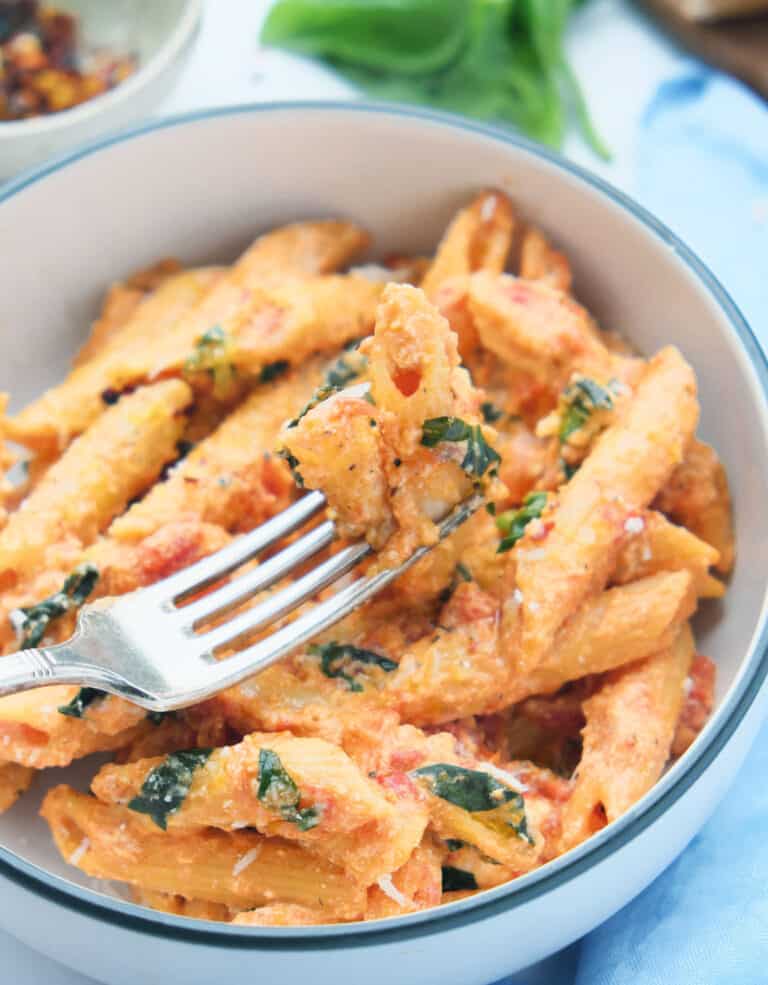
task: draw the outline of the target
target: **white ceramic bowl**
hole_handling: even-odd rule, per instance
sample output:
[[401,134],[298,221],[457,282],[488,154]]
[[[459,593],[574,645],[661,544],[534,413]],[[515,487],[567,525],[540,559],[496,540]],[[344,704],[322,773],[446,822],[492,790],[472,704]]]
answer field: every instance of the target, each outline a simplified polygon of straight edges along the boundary
[[138,70],[124,82],[104,94],[66,111],[20,121],[0,122],[0,181],[78,143],[143,118],[170,91],[178,76],[196,35],[202,11],[202,0],[67,0],[61,6],[78,17],[81,37],[88,46],[104,46],[118,53],[135,53],[139,60]]
[[116,985],[134,985],[138,981],[208,985],[213,981],[327,985],[364,980],[368,985],[485,985],[566,945],[618,910],[673,860],[706,819],[744,758],[766,704],[766,597],[768,554],[764,508],[768,501],[767,372],[765,359],[741,315],[711,274],[672,234],[627,198],[548,152],[489,129],[430,113],[359,105],[287,104],[208,112],[151,126],[96,144],[18,181],[0,194],[0,387],[13,390],[18,405],[58,379],[86,329],[104,284],[156,256],[176,254],[189,263],[231,258],[261,229],[302,216],[347,216],[364,222],[376,236],[376,252],[431,250],[455,208],[483,185],[502,186],[552,235],[574,263],[578,293],[607,327],[621,330],[647,353],[671,341],[681,347],[697,369],[703,406],[702,433],[722,454],[733,484],[739,556],[729,596],[720,610],[709,606],[698,627],[703,650],[718,659],[719,682],[717,711],[690,750],[628,814],[579,848],[511,884],[439,909],[375,923],[319,928],[237,928],[162,915],[109,896],[57,857],[45,826],[34,814],[40,788],[0,819],[0,924],[32,946],[98,979]]

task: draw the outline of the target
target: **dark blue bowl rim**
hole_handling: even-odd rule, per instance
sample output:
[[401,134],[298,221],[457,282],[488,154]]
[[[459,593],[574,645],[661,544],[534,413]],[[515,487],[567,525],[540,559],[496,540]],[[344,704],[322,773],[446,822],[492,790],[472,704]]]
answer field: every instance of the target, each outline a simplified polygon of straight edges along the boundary
[[[697,741],[678,765],[683,768],[671,784],[663,780],[635,808],[575,850],[518,880],[468,899],[436,909],[376,922],[301,928],[248,928],[180,918],[96,893],[43,870],[0,846],[0,875],[24,889],[65,908],[125,929],[193,944],[244,950],[287,951],[299,949],[309,952],[415,940],[480,921],[517,908],[569,882],[635,838],[680,799],[719,755],[752,705],[768,675],[768,623],[764,605],[757,636],[753,641],[743,671],[716,714],[717,727]],[[479,124],[453,114],[384,103],[324,101],[285,101],[210,108],[153,121],[98,138],[21,175],[0,188],[0,205],[47,176],[105,148],[153,132],[217,117],[283,112],[340,112],[400,117],[468,132],[518,148],[577,178],[618,205],[671,247],[719,305],[754,369],[764,400],[768,405],[768,360],[748,323],[715,275],[672,231],[626,194],[550,149],[493,126]]]

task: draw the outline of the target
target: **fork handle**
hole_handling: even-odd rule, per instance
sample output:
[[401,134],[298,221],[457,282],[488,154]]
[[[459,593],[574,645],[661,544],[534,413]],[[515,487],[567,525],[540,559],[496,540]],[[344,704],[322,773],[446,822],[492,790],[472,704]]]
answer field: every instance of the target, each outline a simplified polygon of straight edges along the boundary
[[84,675],[82,668],[78,669],[75,665],[62,660],[47,649],[30,648],[16,652],[0,658],[0,697],[52,683],[82,683]]

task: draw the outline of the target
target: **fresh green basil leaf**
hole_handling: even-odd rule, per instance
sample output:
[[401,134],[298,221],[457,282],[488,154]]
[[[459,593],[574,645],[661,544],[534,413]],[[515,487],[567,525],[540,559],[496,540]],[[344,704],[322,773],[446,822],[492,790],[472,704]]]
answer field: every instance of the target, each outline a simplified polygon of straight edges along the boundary
[[223,328],[219,325],[215,325],[200,336],[191,355],[187,359],[184,366],[184,373],[191,374],[206,372],[212,378],[215,393],[223,395],[228,391],[236,375],[236,370],[230,359],[231,340]]
[[297,487],[304,488],[304,479],[298,469],[300,462],[288,449],[282,449],[277,453],[279,457],[284,459],[288,465]]
[[358,678],[365,670],[365,666],[375,666],[386,672],[391,672],[397,669],[397,663],[377,653],[348,644],[340,644],[334,641],[322,645],[314,644],[309,647],[309,653],[321,657],[321,670],[328,678],[339,678],[345,681],[350,691],[363,692],[363,687]]
[[259,375],[259,382],[263,384],[271,382],[286,374],[290,368],[290,363],[286,360],[278,360],[274,362],[264,365],[261,369]]
[[92,704],[106,696],[105,692],[94,688],[86,687],[82,687],[77,693],[73,699],[68,703],[57,708],[58,713],[66,716],[76,718],[83,718],[85,710]]
[[487,773],[452,764],[437,763],[412,770],[412,775],[424,780],[433,794],[471,813],[494,810],[507,800],[515,796],[514,792]]
[[294,824],[302,831],[307,831],[316,826],[320,819],[319,812],[314,808],[299,809],[300,795],[299,789],[285,769],[279,757],[273,750],[262,748],[259,753],[259,779],[257,791],[258,799],[269,809],[278,812],[283,819]]
[[442,893],[457,891],[474,890],[479,889],[476,880],[474,873],[451,866],[442,866]]
[[[504,785],[488,773],[451,764],[439,763],[420,767],[412,771],[410,775],[423,781],[432,794],[472,814],[483,814],[494,811],[494,820],[498,819],[504,826],[510,828],[519,838],[532,843],[527,827],[523,797],[519,793]],[[487,819],[479,819],[485,823]]]
[[455,567],[450,581],[446,587],[441,591],[438,598],[441,605],[446,604],[456,590],[461,581],[470,582],[473,580],[471,572],[462,562],[458,562]]
[[486,401],[481,404],[481,411],[485,423],[492,424],[499,420],[503,417],[504,412],[496,407],[492,402]]
[[212,751],[209,747],[170,753],[164,761],[152,770],[146,778],[139,794],[130,801],[127,806],[134,811],[148,815],[161,829],[166,830],[168,815],[178,810],[188,795],[196,770],[206,763]]
[[565,444],[573,433],[581,429],[596,410],[609,410],[613,408],[613,400],[610,392],[589,378],[582,378],[571,384],[563,393],[564,409],[558,435],[560,442]]
[[13,610],[11,620],[20,638],[20,648],[37,647],[45,635],[51,622],[68,612],[81,606],[92,592],[99,577],[99,571],[94,565],[87,563],[78,566],[65,580],[61,590],[34,605]]
[[482,477],[488,469],[500,464],[501,458],[494,448],[487,443],[479,425],[470,425],[458,418],[446,416],[425,420],[422,426],[422,435],[421,444],[427,447],[433,447],[442,442],[466,442],[466,451],[460,466],[464,471],[478,478]]
[[501,533],[505,535],[498,546],[497,553],[503,553],[509,550],[523,537],[526,527],[532,520],[540,517],[545,509],[547,501],[547,492],[533,492],[526,495],[522,505],[519,509],[506,511],[496,517],[496,524]]
[[302,54],[329,58],[376,70],[422,76],[441,70],[456,57],[466,40],[467,0],[279,0],[272,7],[262,30],[261,39],[264,44],[282,47]]
[[573,0],[279,0],[270,13],[262,34],[262,42],[326,59],[351,81],[376,98],[432,106],[511,125],[544,142],[560,147],[570,109],[588,142],[601,157],[607,153],[591,122],[582,94],[566,60],[563,39]]
[[289,422],[288,428],[294,428],[306,414],[335,393],[343,389],[350,383],[364,372],[367,365],[367,360],[363,355],[352,349],[345,348],[345,352],[326,370],[323,384],[317,389],[312,397],[295,418]]

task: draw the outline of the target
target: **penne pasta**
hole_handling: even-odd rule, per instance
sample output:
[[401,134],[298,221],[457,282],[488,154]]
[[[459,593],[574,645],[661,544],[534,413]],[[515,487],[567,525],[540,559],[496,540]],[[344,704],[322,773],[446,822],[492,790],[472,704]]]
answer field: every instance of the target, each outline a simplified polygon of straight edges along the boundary
[[[504,193],[488,189],[457,213],[432,258],[397,255],[349,269],[369,237],[343,220],[298,222],[263,234],[230,266],[185,270],[166,260],[113,285],[68,378],[9,419],[0,395],[0,467],[20,472],[14,439],[34,452],[21,483],[6,477],[0,490],[0,652],[58,643],[72,634],[81,605],[147,587],[233,542],[314,488],[323,491],[325,510],[222,580],[252,570],[318,522],[333,520],[337,538],[319,560],[364,537],[372,550],[344,580],[306,600],[299,613],[350,583],[433,547],[376,596],[259,674],[195,706],[159,716],[92,688],[55,685],[0,699],[0,811],[9,808],[41,771],[99,752],[88,796],[64,785],[48,790],[41,810],[63,859],[92,877],[123,882],[137,903],[177,916],[257,927],[307,926],[398,917],[499,886],[549,862],[628,810],[696,738],[715,704],[715,666],[695,651],[688,620],[708,598],[721,598],[735,552],[728,486],[716,453],[695,436],[699,413],[694,372],[674,347],[644,359],[571,297],[571,264],[535,225],[523,225]],[[456,506],[471,502],[473,516],[438,543],[441,522]],[[305,566],[237,607],[243,613],[306,572]],[[242,637],[219,656],[248,645]]]
[[[377,784],[368,779],[340,749],[325,741],[275,733],[268,734],[252,733],[238,745],[212,751],[196,770],[188,791],[179,807],[169,811],[162,797],[155,805],[154,821],[175,831],[209,826],[233,830],[250,826],[262,833],[294,841],[345,869],[354,878],[366,885],[403,864],[421,838],[427,815],[417,801],[400,799],[395,806]],[[163,760],[143,760],[124,766],[104,766],[91,785],[95,794],[104,802],[134,805],[136,810],[146,810],[138,805],[151,783],[147,777],[163,765]]]
[[35,770],[15,763],[0,763],[0,814],[9,809],[16,801],[31,785],[34,779]]
[[134,543],[158,531],[166,524],[185,517],[218,525],[234,533],[248,530],[288,505],[295,492],[288,466],[273,454],[280,428],[286,419],[309,398],[320,378],[321,367],[316,361],[281,382],[257,390],[232,412],[210,436],[202,441],[183,459],[164,483],[156,485],[146,496],[114,521],[109,530],[109,538],[114,541]]
[[442,850],[429,834],[414,850],[409,859],[395,872],[378,880],[368,891],[368,898],[365,919],[379,919],[430,908],[441,902],[442,890],[442,871],[441,866]]
[[673,473],[665,487],[661,490],[657,499],[657,508],[688,529],[718,552],[718,558],[714,565],[720,573],[727,574],[733,566],[735,553],[731,501],[727,478],[725,471],[715,452],[709,445],[697,440],[692,442],[683,461]]
[[204,899],[239,911],[277,901],[319,907],[328,917],[353,919],[363,914],[365,907],[365,889],[350,880],[342,870],[311,855],[291,843],[246,832],[228,832],[210,829],[176,833],[150,832],[127,808],[105,804],[62,785],[47,793],[41,809],[62,856],[90,876],[103,879],[117,879],[153,892],[180,896],[186,899]]
[[522,280],[538,281],[566,294],[570,292],[572,284],[572,273],[567,258],[553,248],[540,229],[530,225],[525,231],[521,241],[519,275]]
[[108,289],[98,318],[92,325],[89,337],[73,359],[72,364],[74,368],[93,359],[112,343],[130,321],[133,314],[144,299],[161,288],[169,280],[182,272],[181,264],[173,258],[167,258],[158,261],[149,267],[136,271],[122,282],[115,283]]
[[630,538],[620,553],[611,580],[614,584],[624,584],[663,571],[688,570],[694,578],[699,597],[721,597],[724,593],[724,586],[709,573],[709,568],[718,565],[719,553],[716,549],[684,527],[673,524],[656,511],[648,511],[641,516],[629,520],[630,525],[638,531]]
[[9,437],[33,449],[44,458],[61,451],[120,398],[120,386],[113,367],[123,364],[132,351],[145,352],[195,306],[221,274],[215,267],[179,274],[170,278],[153,293],[142,299],[124,325],[77,366],[62,384],[53,388],[7,421]]
[[517,227],[517,220],[509,200],[501,191],[489,190],[482,193],[466,208],[459,211],[447,230],[439,245],[434,259],[422,279],[420,286],[430,300],[439,305],[439,293],[445,281],[483,270],[495,275],[503,271],[514,240]]
[[274,903],[254,908],[240,913],[231,921],[234,925],[246,926],[307,926],[328,923],[328,917],[321,910],[292,903]]
[[452,611],[442,613],[436,633],[415,643],[402,657],[397,671],[387,680],[387,689],[401,717],[422,726],[438,724],[471,715],[492,713],[533,695],[554,693],[565,683],[595,673],[600,673],[657,651],[674,637],[683,621],[690,616],[696,605],[695,585],[689,573],[682,571],[661,573],[624,586],[612,588],[587,601],[556,634],[551,650],[534,671],[526,672],[517,665],[516,654],[506,649],[498,634],[498,609],[495,600],[469,585],[460,586],[450,604]]
[[191,400],[191,392],[184,382],[173,380],[140,389],[109,409],[51,468],[0,533],[0,579],[11,584],[33,573],[44,559],[50,564],[56,548],[73,541],[81,545],[90,544],[132,498],[144,491],[158,476],[166,462],[173,458],[183,425],[180,415]]
[[[135,886],[132,893],[133,901],[140,905],[178,916],[222,922],[237,922],[235,915],[236,911],[221,903],[215,903],[210,901],[186,899],[182,896],[148,890]],[[295,908],[297,904],[276,904]]]
[[498,357],[503,363],[558,391],[566,384],[572,372],[580,370],[598,378],[608,379],[616,373],[616,361],[602,343],[596,326],[586,310],[566,295],[541,280],[528,281],[505,274],[495,276],[488,273],[476,273],[470,279],[469,308],[483,346]]
[[[422,544],[434,543],[438,536],[435,521],[441,519],[478,484],[491,478],[499,459],[478,419],[479,396],[459,362],[458,349],[447,323],[426,300],[420,289],[394,284],[386,289],[377,313],[375,334],[359,348],[368,362],[362,389],[330,394],[282,430],[280,438],[304,487],[324,489],[341,534],[349,539],[365,536],[376,549],[391,541],[383,557],[388,560],[405,557]],[[356,472],[355,483],[350,483],[350,472]],[[366,398],[369,385],[372,405]]]
[[616,562],[628,520],[648,505],[683,457],[699,418],[693,372],[676,349],[663,349],[650,362],[623,415],[601,435],[582,466],[558,494],[556,505],[535,525],[529,526],[511,553],[507,572],[502,634],[505,646],[520,654],[518,665],[522,674],[535,670],[554,640],[558,628],[584,599],[604,587]]
[[583,731],[584,751],[576,773],[573,791],[563,811],[563,847],[573,847],[600,827],[616,819],[638,800],[658,779],[669,757],[677,722],[683,702],[683,685],[691,665],[694,648],[691,630],[685,625],[672,644],[652,656],[611,673],[599,689],[584,705],[586,724]]
[[[75,759],[97,752],[105,752],[120,748],[135,739],[151,727],[144,710],[113,697],[92,698],[92,692],[86,691],[86,702],[82,701],[82,690],[76,686],[55,685],[0,698],[0,748],[3,758],[20,765],[37,769],[67,766]],[[72,713],[62,713],[61,708],[70,708]]]

